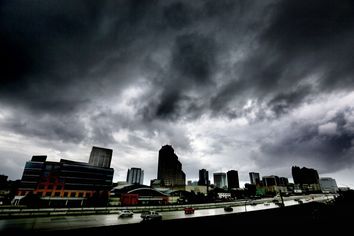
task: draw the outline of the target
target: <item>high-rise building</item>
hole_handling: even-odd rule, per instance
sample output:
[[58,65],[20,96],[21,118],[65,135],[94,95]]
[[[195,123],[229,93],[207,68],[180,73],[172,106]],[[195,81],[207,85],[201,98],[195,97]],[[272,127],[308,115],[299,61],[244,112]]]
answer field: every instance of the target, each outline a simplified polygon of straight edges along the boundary
[[302,168],[296,166],[292,166],[292,174],[295,186],[299,187],[303,192],[310,193],[321,192],[321,187],[319,183],[319,176],[317,170],[309,168],[304,167]]
[[251,184],[258,185],[260,184],[260,174],[255,172],[250,172],[249,175]]
[[319,179],[320,184],[322,192],[327,193],[337,193],[338,189],[336,182],[336,180],[332,178],[327,177],[323,177]]
[[280,177],[273,175],[269,176],[263,176],[262,179],[262,185],[266,193],[287,193],[287,178],[283,177]]
[[19,192],[24,194],[23,195],[36,189],[38,185],[38,184],[41,180],[41,175],[42,177],[45,168],[45,164],[47,156],[40,155],[42,156],[32,156],[32,157],[31,161],[27,161],[24,169],[20,184],[20,186],[19,190],[22,190]]
[[228,189],[240,188],[239,187],[239,181],[238,172],[235,170],[231,170],[227,172],[227,177]]
[[226,174],[227,173],[220,172],[218,173],[214,173],[213,175],[214,181],[214,185],[219,188],[225,188],[227,187]]
[[206,169],[202,169],[200,170],[199,171],[199,178],[198,185],[205,186],[206,186],[210,184],[209,179],[209,174],[207,170]]
[[301,184],[299,185],[308,184],[319,184],[319,176],[317,170],[304,167],[300,169],[300,167],[294,166],[292,168],[292,173],[293,179],[295,184]]
[[21,181],[17,193],[18,199],[29,193],[34,193],[41,197],[42,199],[51,201],[53,205],[53,201],[60,201],[64,204],[68,204],[68,201],[75,200],[81,202],[94,195],[95,194],[108,196],[108,194],[112,187],[112,182],[114,170],[110,168],[94,166],[88,163],[79,162],[62,159],[59,162],[47,161],[47,156],[33,156],[31,160],[26,162]]
[[89,160],[89,164],[94,166],[106,168],[110,168],[111,161],[113,150],[94,146],[92,149]]
[[[4,175],[0,175],[0,190],[4,189],[7,185],[7,182],[8,176]],[[1,200],[1,193],[0,195],[0,202]]]
[[170,187],[185,186],[185,174],[182,170],[182,165],[180,161],[178,161],[178,157],[174,152],[174,150],[171,145],[164,145],[159,151],[158,168],[157,179],[161,180],[163,186]]
[[277,176],[272,175],[270,176],[264,176],[262,177],[262,181],[265,187],[266,186],[277,186],[279,181],[279,177]]
[[126,182],[130,184],[141,184],[142,186],[144,179],[144,171],[140,168],[130,168],[132,169],[128,169],[127,176],[127,180]]
[[289,178],[283,177],[279,177],[279,182],[277,184],[280,186],[287,186],[289,182],[288,179]]

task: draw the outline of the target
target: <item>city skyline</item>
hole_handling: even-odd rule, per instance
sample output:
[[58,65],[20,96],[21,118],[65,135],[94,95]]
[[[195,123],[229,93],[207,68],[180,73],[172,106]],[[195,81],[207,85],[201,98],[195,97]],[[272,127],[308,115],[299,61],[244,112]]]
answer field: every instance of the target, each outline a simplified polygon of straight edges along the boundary
[[[229,188],[233,186],[236,188],[243,188],[242,185],[247,183],[256,185],[262,182],[263,178],[267,178],[270,176],[259,175],[261,173],[249,172],[249,181],[239,181],[238,177],[238,170],[229,170],[226,172],[216,172],[212,173],[215,180],[215,176],[223,175],[224,179],[224,186]],[[178,156],[175,155],[173,147],[170,145],[163,145],[159,151],[159,160],[167,159],[163,161],[169,163],[168,165],[164,164],[160,167],[167,168],[164,172],[166,176],[175,175],[176,170],[182,171],[181,168],[182,164],[178,160]],[[108,148],[93,146],[89,158],[88,164],[102,168],[109,168],[113,150]],[[317,176],[316,179],[333,179],[330,177],[320,177],[316,170],[312,168],[292,166],[291,169],[291,177],[279,177],[276,175],[271,175],[272,178],[286,179],[290,178],[294,184],[298,184],[303,181],[299,180],[298,173],[300,169],[305,172],[304,178],[314,178],[310,176]],[[144,170],[137,167],[128,168],[126,176],[126,183],[131,184],[145,184],[154,180],[164,180],[164,178],[157,173],[157,178],[143,181],[144,177]],[[47,160],[47,155],[34,155],[31,159],[26,161],[25,170],[27,165],[27,164],[33,160],[43,162]],[[207,170],[203,169],[199,169],[199,181],[201,177],[207,180],[209,175]],[[190,185],[186,182],[194,182],[200,185],[208,185],[208,183],[199,184],[200,183],[194,179],[190,179],[185,177],[185,185]],[[258,182],[253,183],[254,174],[258,175]],[[67,161],[74,163],[76,162],[73,160],[69,160],[61,159],[60,162]],[[208,180],[209,184],[217,185],[214,180],[212,183]],[[284,181],[275,181],[285,185]],[[117,180],[116,183],[123,182],[122,180]],[[298,170],[295,174],[294,169]],[[164,153],[162,157],[160,153]],[[305,183],[309,180],[304,180]],[[168,186],[173,187],[173,184]],[[171,158],[173,160],[166,160]],[[295,175],[297,178],[293,179]],[[244,184],[239,185],[240,182]],[[158,167],[160,162],[158,161]],[[175,176],[171,178],[177,178]],[[287,179],[286,183],[288,183]]]
[[69,159],[80,162],[88,160],[88,151],[93,146],[105,147],[114,150],[111,159],[111,167],[115,169],[114,182],[126,179],[127,170],[132,167],[144,169],[144,183],[156,178],[158,151],[165,144],[172,145],[188,179],[198,180],[198,170],[203,168],[212,173],[238,170],[240,185],[249,181],[249,172],[257,172],[264,176],[276,175],[291,178],[291,166],[304,166],[318,170],[320,177],[333,177],[339,186],[354,187],[352,175],[354,169],[354,81],[352,37],[354,33],[353,4],[348,0],[335,2],[329,0],[291,1],[280,2],[275,0],[257,1],[113,1],[95,2],[77,1],[58,4],[54,1],[25,2],[15,0],[0,2],[0,55],[1,59],[0,70],[0,173],[12,179],[20,179],[24,164],[34,155],[47,155],[49,160]]

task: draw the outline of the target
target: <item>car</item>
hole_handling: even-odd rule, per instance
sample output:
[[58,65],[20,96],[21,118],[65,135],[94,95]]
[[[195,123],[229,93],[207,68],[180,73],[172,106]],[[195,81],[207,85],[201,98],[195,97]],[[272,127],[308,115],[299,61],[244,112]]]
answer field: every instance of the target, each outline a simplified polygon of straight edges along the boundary
[[273,199],[272,202],[275,203],[279,203],[279,200],[277,199]]
[[188,207],[184,208],[185,215],[186,214],[194,214],[195,209],[192,207]]
[[141,217],[143,220],[144,221],[157,221],[162,220],[162,217],[158,212],[154,211],[145,211],[141,213]]
[[285,204],[281,202],[277,202],[274,204],[280,207],[284,207],[285,205]]
[[258,204],[254,201],[250,201],[250,205],[254,206]]
[[118,218],[133,217],[134,213],[132,211],[128,210],[123,210],[119,212],[118,217]]
[[142,211],[140,217],[144,219],[144,217],[145,219],[147,215],[151,214],[152,211]]
[[233,210],[234,209],[230,206],[225,206],[224,209],[224,211],[228,212],[232,212]]

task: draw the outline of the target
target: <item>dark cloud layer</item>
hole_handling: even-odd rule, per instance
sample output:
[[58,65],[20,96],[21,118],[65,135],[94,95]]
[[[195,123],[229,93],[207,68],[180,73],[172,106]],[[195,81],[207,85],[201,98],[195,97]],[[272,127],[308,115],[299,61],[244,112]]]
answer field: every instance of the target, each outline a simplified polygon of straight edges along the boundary
[[154,116],[158,118],[169,118],[179,116],[183,108],[179,106],[182,100],[189,102],[186,93],[192,91],[198,94],[197,90],[201,90],[204,89],[212,84],[212,74],[216,71],[217,67],[215,55],[216,51],[215,41],[211,38],[193,33],[195,34],[185,34],[177,37],[173,46],[171,60],[168,73],[162,76],[169,76],[163,79],[162,84],[156,84],[156,87],[161,86],[162,91],[155,108],[153,104],[149,104],[149,109],[156,109],[152,114]]
[[354,6],[352,1],[346,1],[336,2],[331,0],[319,1],[314,0],[312,1],[289,1],[280,3],[275,7],[270,27],[263,34],[261,40],[265,40],[270,47],[275,49],[280,59],[301,60],[303,64],[301,70],[306,73],[319,72],[323,75],[320,82],[321,89],[327,89],[331,90],[340,87],[353,86],[353,80],[347,77],[353,74],[353,48],[349,46],[353,37],[354,19]]
[[[338,4],[333,1],[282,1],[268,7],[270,16],[266,26],[259,31],[255,47],[244,60],[240,63],[237,78],[224,86],[213,100],[213,104],[220,110],[220,104],[228,104],[231,100],[247,94],[251,97],[266,101],[270,99],[271,106],[280,97],[287,97],[284,102],[290,101],[285,106],[291,108],[301,103],[298,95],[301,94],[301,98],[305,98],[309,95],[323,91],[332,91],[338,89],[352,89],[354,80],[352,79],[353,71],[353,47],[350,47],[354,25],[353,3],[349,1],[343,1]],[[318,77],[313,86],[306,84],[314,81],[306,81],[312,76]],[[297,86],[301,91],[293,91]],[[299,101],[294,104],[294,100]]]
[[131,69],[135,69],[133,64],[137,61],[137,51],[142,45],[138,43],[140,31],[145,31],[143,24],[154,25],[148,21],[146,24],[142,19],[148,10],[153,8],[153,3],[141,1],[113,2],[108,2],[101,4],[95,1],[69,1],[59,4],[54,1],[36,1],[32,2],[20,1],[4,1],[1,6],[1,49],[3,62],[0,69],[5,73],[2,77],[1,96],[33,109],[47,110],[53,103],[59,105],[57,109],[64,112],[69,107],[76,109],[82,102],[103,95],[98,93],[96,89],[106,90],[113,83],[118,89],[128,79],[123,76],[117,77],[117,72],[123,75]]
[[[115,132],[125,129],[145,135],[147,139],[159,138],[172,142],[175,137],[179,147],[191,150],[190,139],[186,130],[181,131],[171,128],[177,122],[194,122],[203,117],[229,119],[245,118],[251,124],[259,122],[273,122],[279,119],[286,119],[294,110],[317,100],[319,96],[348,93],[354,89],[354,49],[352,41],[354,37],[354,4],[351,0],[267,1],[173,1],[127,1],[41,1],[4,0],[0,4],[0,103],[8,112],[5,122],[0,120],[1,129],[28,137],[71,143],[99,143],[106,145],[115,144]],[[345,167],[346,162],[352,163],[353,130],[351,121],[338,115],[334,121],[328,121],[336,124],[338,132],[332,137],[319,132],[319,124],[313,122],[295,125],[296,132],[273,141],[261,143],[261,151],[270,159],[276,156],[309,158],[322,163],[325,169],[338,170]],[[140,92],[136,95],[125,92],[136,87]],[[120,108],[123,103],[131,109],[130,114]],[[130,139],[145,143],[135,133]],[[337,161],[336,165],[330,164],[333,159]]]
[[354,136],[353,130],[349,130],[345,127],[353,126],[352,122],[345,120],[343,113],[339,113],[337,116],[328,122],[336,126],[334,133],[321,133],[318,125],[312,125],[297,123],[291,124],[292,129],[291,133],[282,134],[276,138],[275,142],[265,143],[261,146],[262,152],[265,155],[273,156],[275,161],[277,159],[280,161],[293,160],[295,159],[300,160],[302,159],[304,163],[310,163],[317,166],[322,172],[331,172],[347,168],[353,165],[354,160],[353,156],[354,152],[353,144]]

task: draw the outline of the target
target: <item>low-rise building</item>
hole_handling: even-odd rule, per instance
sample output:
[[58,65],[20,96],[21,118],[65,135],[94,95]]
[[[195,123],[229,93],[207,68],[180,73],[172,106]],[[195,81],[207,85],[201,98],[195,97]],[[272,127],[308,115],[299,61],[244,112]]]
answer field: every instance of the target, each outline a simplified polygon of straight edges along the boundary
[[[108,199],[109,192],[112,187],[112,182],[114,170],[109,167],[105,167],[111,165],[106,161],[111,159],[108,155],[104,156],[104,165],[99,161],[100,155],[95,156],[95,163],[90,156],[91,163],[78,162],[69,160],[62,159],[58,162],[51,161],[47,161],[47,156],[33,156],[31,160],[26,162],[19,188],[18,189],[13,204],[21,204],[21,200],[27,195],[35,195],[35,197],[40,199],[41,206],[54,206],[58,207],[69,206],[83,206],[89,203],[94,205],[101,204]],[[95,152],[100,148],[94,147]],[[102,149],[105,151],[110,149]]]
[[325,193],[337,193],[338,191],[338,187],[336,183],[335,179],[328,177],[323,177],[319,179],[320,184],[322,192]]

